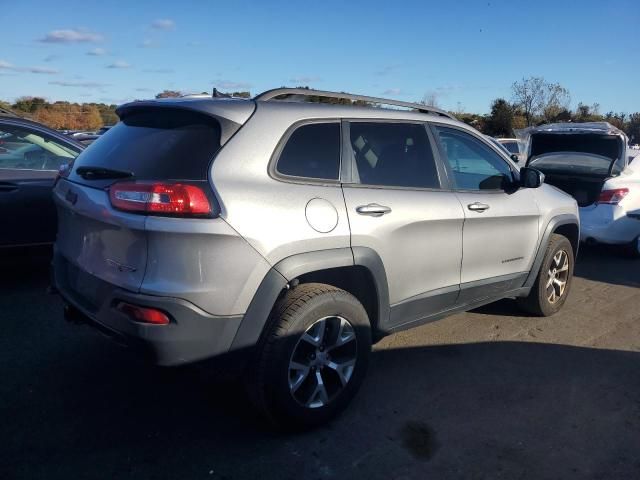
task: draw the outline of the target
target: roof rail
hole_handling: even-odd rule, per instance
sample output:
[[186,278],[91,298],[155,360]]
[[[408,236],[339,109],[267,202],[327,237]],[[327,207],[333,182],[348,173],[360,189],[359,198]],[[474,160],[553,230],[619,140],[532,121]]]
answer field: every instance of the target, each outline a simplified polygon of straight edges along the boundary
[[268,101],[283,95],[315,96],[327,98],[343,99],[383,105],[399,106],[416,110],[422,113],[434,114],[446,117],[455,120],[455,117],[447,112],[438,108],[415,103],[382,98],[344,93],[301,88],[278,88],[263,92],[254,97],[254,101]]
[[18,117],[20,116],[11,110],[0,107],[0,114],[5,115],[16,117]]

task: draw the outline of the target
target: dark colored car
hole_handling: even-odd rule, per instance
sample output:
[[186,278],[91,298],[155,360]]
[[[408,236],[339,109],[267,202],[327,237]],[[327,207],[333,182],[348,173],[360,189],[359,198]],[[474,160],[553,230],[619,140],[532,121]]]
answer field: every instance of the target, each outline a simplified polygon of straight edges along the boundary
[[60,167],[73,161],[86,146],[41,124],[18,117],[0,113],[0,223],[4,226],[0,230],[0,248],[7,247],[40,245],[53,243],[55,239],[57,220],[51,190]]

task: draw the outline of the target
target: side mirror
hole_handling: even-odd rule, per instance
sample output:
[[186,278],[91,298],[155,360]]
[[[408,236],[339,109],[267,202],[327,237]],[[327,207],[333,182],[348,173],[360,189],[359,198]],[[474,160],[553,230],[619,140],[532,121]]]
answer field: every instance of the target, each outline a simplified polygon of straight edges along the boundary
[[545,175],[540,171],[536,169],[528,167],[522,167],[519,172],[520,176],[520,186],[524,188],[539,188],[543,184],[545,179]]
[[516,163],[520,162],[519,161],[519,156],[516,154],[511,154],[510,156],[511,160],[515,162]]

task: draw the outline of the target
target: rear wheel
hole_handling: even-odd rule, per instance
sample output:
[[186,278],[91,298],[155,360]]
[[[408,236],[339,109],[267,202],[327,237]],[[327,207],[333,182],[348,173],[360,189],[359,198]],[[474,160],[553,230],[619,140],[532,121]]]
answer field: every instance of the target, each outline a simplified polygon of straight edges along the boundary
[[573,276],[574,262],[574,257],[572,245],[566,237],[556,234],[552,234],[543,260],[535,282],[528,296],[517,300],[522,309],[534,315],[541,316],[549,316],[558,312],[564,304],[568,295]]
[[640,258],[640,236],[638,236],[627,246],[626,251],[628,255],[632,258],[636,258],[636,259]]
[[247,376],[249,390],[254,401],[266,416],[274,423],[285,428],[300,429],[312,427],[326,422],[341,412],[348,404],[358,390],[366,372],[371,346],[371,329],[366,311],[357,299],[347,292],[328,285],[311,283],[301,285],[288,292],[275,308],[270,320],[269,329],[259,348],[257,365]]

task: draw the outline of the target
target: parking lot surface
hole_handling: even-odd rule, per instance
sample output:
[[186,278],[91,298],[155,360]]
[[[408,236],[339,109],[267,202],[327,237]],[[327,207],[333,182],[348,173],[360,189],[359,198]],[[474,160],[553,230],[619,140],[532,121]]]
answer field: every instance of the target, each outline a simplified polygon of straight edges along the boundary
[[407,479],[411,478],[518,479],[576,478],[640,479],[640,263],[602,249],[582,249],[569,300],[560,314],[548,319],[522,316],[510,299],[386,338],[375,347],[370,370],[362,390],[345,414],[323,429],[291,436],[272,431],[251,409],[237,385],[209,379],[200,369],[156,369],[87,328],[64,322],[60,298],[44,293],[48,284],[46,262],[5,262],[0,280],[0,479],[136,478],[213,479]]

